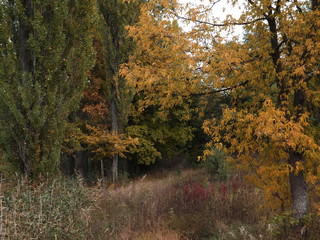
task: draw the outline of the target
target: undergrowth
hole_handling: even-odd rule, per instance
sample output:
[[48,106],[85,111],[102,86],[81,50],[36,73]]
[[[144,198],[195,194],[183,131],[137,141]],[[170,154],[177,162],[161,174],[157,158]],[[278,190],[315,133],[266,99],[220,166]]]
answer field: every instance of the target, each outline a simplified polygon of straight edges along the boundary
[[[0,203],[1,216],[0,235],[1,240],[47,239],[70,240],[169,240],[244,240],[300,239],[290,231],[290,222],[289,215],[282,215],[277,212],[274,213],[267,209],[261,192],[252,186],[247,185],[241,177],[231,174],[224,180],[219,180],[208,171],[204,169],[197,169],[178,172],[165,173],[163,177],[147,176],[120,186],[109,185],[108,187],[103,186],[89,187],[84,185],[80,179],[71,180],[62,178],[52,181],[44,181],[36,184],[25,179],[16,180],[14,183],[2,182],[1,186]],[[320,239],[320,218],[315,214],[310,214],[306,220],[310,240]]]
[[90,211],[94,204],[94,196],[89,188],[85,187],[80,180],[73,180],[61,178],[53,181],[45,181],[35,184],[25,179],[21,179],[17,180],[13,183],[1,183],[1,235],[0,239],[16,240],[31,239],[57,239],[61,240],[68,239],[90,239],[90,230],[89,226],[90,216]]
[[[102,236],[98,239],[139,239],[143,240],[164,239],[239,239],[253,234],[257,236],[262,227],[259,208],[262,203],[261,193],[254,188],[246,185],[242,179],[236,176],[219,183],[204,169],[184,171],[180,174],[176,173],[161,179],[144,179],[133,182],[128,185],[114,189],[108,189],[104,194],[99,203],[99,209],[95,210],[95,217],[91,223],[92,230],[97,233],[96,236]],[[251,234],[248,226],[254,226]]]

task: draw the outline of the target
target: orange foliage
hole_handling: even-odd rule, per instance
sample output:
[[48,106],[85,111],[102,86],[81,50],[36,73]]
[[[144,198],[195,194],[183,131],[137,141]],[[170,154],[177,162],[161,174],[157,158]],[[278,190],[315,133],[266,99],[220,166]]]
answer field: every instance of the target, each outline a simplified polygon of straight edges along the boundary
[[103,159],[103,158],[112,156],[118,153],[122,158],[127,151],[128,153],[128,147],[132,146],[136,146],[138,144],[138,140],[134,138],[128,137],[122,134],[116,135],[113,134],[109,131],[104,129],[100,126],[95,127],[88,125],[85,126],[89,130],[89,134],[83,135],[81,139],[82,142],[88,144],[88,149],[97,154],[98,157]]
[[[273,207],[290,206],[289,174],[302,172],[309,186],[315,189],[320,180],[319,163],[320,154],[319,123],[317,119],[320,105],[319,70],[320,48],[320,7],[310,10],[310,1],[253,1],[249,0],[244,2],[245,8],[238,20],[230,16],[220,23],[211,11],[212,6],[183,7],[175,1],[163,0],[146,2],[142,7],[140,19],[136,26],[129,27],[129,32],[137,44],[137,50],[127,65],[123,66],[122,73],[138,90],[147,94],[141,102],[141,111],[148,106],[157,104],[165,108],[180,104],[186,96],[200,93],[221,91],[232,97],[232,106],[225,107],[221,119],[208,119],[204,126],[204,131],[212,137],[210,148],[214,145],[225,146],[225,150],[229,152],[231,161],[248,172],[248,177],[259,187],[264,189]],[[243,25],[246,32],[243,42],[237,37],[224,37],[223,32],[232,29],[234,25]],[[183,32],[178,25],[179,19],[192,24],[193,28],[188,32]],[[295,153],[302,157],[300,162],[289,163],[290,153]],[[211,154],[209,149],[204,154]],[[233,5],[239,1],[233,0]]]
[[85,89],[82,104],[82,112],[86,114],[93,122],[98,123],[102,122],[106,124],[106,121],[108,114],[107,93],[106,88],[105,78],[105,73],[103,65],[103,58],[102,53],[101,46],[98,41],[94,41],[94,47],[97,53],[96,56],[96,62],[95,66],[88,74],[88,79],[89,81]]
[[105,90],[103,89],[104,81],[100,78],[94,78],[92,75],[90,78],[90,84],[88,84],[85,90],[84,95],[84,103],[82,108],[82,112],[86,113],[94,122],[98,122],[107,118],[108,112],[107,104],[105,94]]

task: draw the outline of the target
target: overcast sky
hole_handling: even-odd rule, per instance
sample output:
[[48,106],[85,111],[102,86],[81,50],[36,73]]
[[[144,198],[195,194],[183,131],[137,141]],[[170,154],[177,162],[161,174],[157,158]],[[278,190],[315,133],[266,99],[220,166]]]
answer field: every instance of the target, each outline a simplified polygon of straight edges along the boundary
[[[235,6],[232,6],[232,4],[230,4],[228,0],[216,0],[217,3],[212,7],[212,16],[215,18],[219,18],[222,22],[224,18],[228,15],[232,15],[235,19],[236,18],[240,16],[242,11],[241,8],[245,0],[239,0],[239,4]],[[191,3],[196,5],[201,4],[208,4],[210,7],[210,4],[208,0],[179,0],[180,3],[184,4]],[[234,35],[241,35],[242,31],[241,25],[234,28]],[[187,29],[191,26],[186,26],[185,28]]]
[[[239,0],[237,5],[233,7],[229,2],[229,0],[216,0],[213,8],[212,9],[215,16],[223,18],[224,17],[228,14],[230,14],[236,17],[240,16],[241,12],[241,7],[243,4],[245,0]],[[191,3],[197,5],[202,4],[207,5],[211,5],[209,1],[207,0],[179,0],[179,2],[183,4],[187,3]]]

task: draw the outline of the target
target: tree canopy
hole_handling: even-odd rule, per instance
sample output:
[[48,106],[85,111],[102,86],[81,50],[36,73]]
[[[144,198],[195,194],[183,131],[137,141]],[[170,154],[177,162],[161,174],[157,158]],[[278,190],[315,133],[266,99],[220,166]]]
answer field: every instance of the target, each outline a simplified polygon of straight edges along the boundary
[[[118,179],[118,163],[128,164],[126,159],[130,159],[133,166],[148,165],[170,158],[178,158],[188,150],[203,149],[206,142],[206,149],[200,158],[204,159],[217,151],[227,153],[229,163],[239,167],[250,181],[263,190],[273,209],[291,210],[294,217],[301,220],[310,210],[310,197],[319,194],[320,122],[320,5],[318,0],[242,0],[242,13],[238,18],[228,15],[222,20],[215,15],[216,1],[208,0],[208,4],[181,4],[175,0],[82,0],[63,0],[51,1],[29,0],[0,1],[0,126],[1,172],[10,173],[16,171],[34,177],[49,173],[57,173],[64,156],[71,163],[81,151],[83,165],[94,172],[96,167],[89,159],[100,159],[100,173],[110,172],[114,181]],[[241,26],[244,32],[241,36],[232,34],[235,26]],[[229,4],[239,4],[239,0],[230,0]]]
[[[188,96],[220,93],[231,96],[230,106],[224,106],[222,115],[212,119],[208,118],[203,127],[205,131],[212,138],[205,155],[211,154],[211,146],[216,145],[225,149],[230,155],[230,160],[247,172],[249,178],[259,187],[265,190],[274,207],[280,206],[284,209],[292,205],[294,216],[301,218],[308,212],[309,206],[308,193],[310,189],[317,189],[320,151],[319,144],[319,46],[319,3],[315,1],[255,1],[251,0],[245,1],[244,12],[238,19],[228,16],[224,22],[218,22],[211,11],[215,5],[186,8],[174,1],[148,1],[144,6],[139,23],[128,30],[137,43],[137,50],[123,72],[127,77],[128,81],[134,84],[138,90],[148,94],[143,100],[142,109],[147,105],[161,104],[162,109],[182,102]],[[245,32],[242,40],[237,37],[225,37],[225,31],[236,25],[242,25]],[[183,21],[194,24],[190,32],[183,32],[176,22]],[[238,1],[230,1],[234,4]]]
[[1,125],[0,136],[1,147],[4,152],[4,159],[14,166],[13,171],[19,170],[28,175],[38,175],[57,171],[59,166],[61,147],[69,113],[73,109],[78,106],[86,80],[86,72],[92,66],[94,53],[91,42],[91,33],[96,14],[96,8],[95,1],[90,0],[80,1],[75,0],[65,1],[56,1],[19,0],[15,1],[1,1],[0,5],[1,35],[0,46],[1,50],[0,57],[0,82],[1,88],[0,99]]

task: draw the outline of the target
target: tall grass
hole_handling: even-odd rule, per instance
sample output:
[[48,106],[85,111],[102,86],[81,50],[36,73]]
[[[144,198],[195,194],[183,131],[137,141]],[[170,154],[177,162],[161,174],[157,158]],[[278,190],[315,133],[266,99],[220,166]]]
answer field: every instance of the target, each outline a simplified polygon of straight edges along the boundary
[[90,234],[89,230],[90,212],[94,201],[92,193],[78,180],[68,180],[62,178],[54,181],[45,181],[40,184],[34,184],[26,179],[18,180],[14,183],[2,183],[1,186],[1,239],[15,240],[34,239],[57,239],[61,240],[68,239],[89,239]]
[[107,190],[99,203],[99,210],[95,210],[95,217],[91,223],[92,232],[96,232],[96,236],[103,236],[95,239],[138,239],[142,240],[165,239],[231,239],[232,234],[239,236],[246,231],[241,232],[239,227],[247,229],[247,225],[256,225],[260,220],[259,206],[263,203],[260,192],[253,188],[246,186],[241,178],[235,177],[223,182],[215,182],[206,170],[190,170],[161,179],[150,179],[138,180],[120,188]]
[[[234,175],[220,182],[206,170],[202,169],[196,170],[184,170],[180,172],[165,173],[163,177],[157,178],[148,176],[116,187],[111,185],[107,188],[101,186],[92,188],[84,185],[81,180],[59,179],[35,184],[24,179],[9,183],[2,182],[0,198],[0,240],[54,239],[63,240],[163,240],[247,240],[300,239],[286,230],[288,221],[288,217],[274,214],[264,207],[263,194],[255,188],[246,184],[241,177]],[[308,223],[309,239],[319,239],[320,216],[310,216]]]

